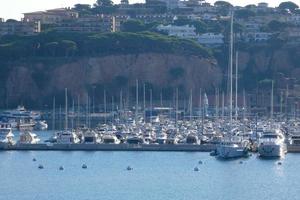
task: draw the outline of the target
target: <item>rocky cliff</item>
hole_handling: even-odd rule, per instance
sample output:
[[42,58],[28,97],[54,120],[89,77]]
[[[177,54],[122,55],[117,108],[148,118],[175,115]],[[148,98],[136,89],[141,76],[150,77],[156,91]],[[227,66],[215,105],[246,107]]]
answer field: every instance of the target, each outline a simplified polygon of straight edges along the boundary
[[157,90],[172,90],[177,87],[179,88],[181,93],[187,92],[192,88],[196,89],[201,88],[209,90],[221,84],[222,78],[222,73],[215,60],[206,58],[201,58],[194,56],[184,56],[169,54],[146,53],[135,55],[115,55],[99,57],[87,57],[74,60],[65,61],[58,64],[50,65],[40,61],[10,63],[10,68],[5,85],[6,98],[8,103],[14,105],[18,103],[34,102],[39,105],[51,102],[53,95],[63,100],[63,94],[64,88],[68,88],[71,96],[75,97],[80,96],[84,99],[94,91],[97,98],[100,98],[104,89],[108,90],[109,94],[114,95],[118,95],[120,90],[129,91],[135,87],[135,80],[138,79],[141,84],[145,83],[150,87]]

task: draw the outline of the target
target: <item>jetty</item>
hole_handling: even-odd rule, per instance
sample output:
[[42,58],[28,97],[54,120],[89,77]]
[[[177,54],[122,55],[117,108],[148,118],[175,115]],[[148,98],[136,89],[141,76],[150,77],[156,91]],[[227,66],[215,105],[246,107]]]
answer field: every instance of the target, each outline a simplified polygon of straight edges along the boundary
[[191,144],[178,144],[174,145],[166,144],[16,144],[12,145],[4,144],[0,146],[0,151],[170,151],[203,152],[209,152],[215,150],[216,146],[212,144],[195,145]]

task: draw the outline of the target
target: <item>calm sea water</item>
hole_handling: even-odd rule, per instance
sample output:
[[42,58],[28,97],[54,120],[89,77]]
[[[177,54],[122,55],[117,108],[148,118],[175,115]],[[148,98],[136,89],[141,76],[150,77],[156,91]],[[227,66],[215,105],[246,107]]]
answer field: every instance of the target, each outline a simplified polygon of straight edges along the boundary
[[[179,200],[190,200],[209,199],[213,200],[252,199],[271,199],[275,200],[300,199],[300,154],[287,154],[285,158],[281,160],[282,165],[278,165],[279,160],[261,160],[254,154],[250,158],[226,161],[218,160],[206,153],[168,152],[49,152],[37,152],[33,151],[23,152],[10,151],[12,152],[0,152],[0,199],[19,200],[57,200],[96,200],[100,199],[109,200],[129,200],[133,199],[146,200],[174,199]],[[89,167],[85,170],[80,167],[85,163]],[[126,170],[128,165],[134,168],[131,172]],[[195,166],[199,166],[199,172],[194,171]],[[43,165],[45,169],[38,169],[39,164]],[[60,171],[59,166],[64,166],[64,170]],[[203,164],[197,164],[201,160]],[[34,157],[37,161],[33,162]]]

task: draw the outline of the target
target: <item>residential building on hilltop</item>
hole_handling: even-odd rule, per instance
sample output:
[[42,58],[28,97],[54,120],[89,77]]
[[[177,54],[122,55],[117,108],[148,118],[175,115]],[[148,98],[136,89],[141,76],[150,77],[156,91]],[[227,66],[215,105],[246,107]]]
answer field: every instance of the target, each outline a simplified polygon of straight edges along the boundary
[[208,46],[219,46],[224,44],[224,35],[220,33],[219,34],[211,33],[204,33],[206,34],[201,34],[198,38],[198,42],[203,45]]
[[61,32],[73,32],[90,33],[111,32],[115,32],[116,30],[116,20],[115,16],[107,15],[94,15],[90,16],[86,16],[78,18],[72,20],[64,21],[61,22],[56,24],[53,28],[55,30]]
[[7,35],[32,35],[37,34],[41,32],[41,26],[40,22],[32,22],[14,21],[8,21],[4,22],[3,18],[0,22],[0,36]]
[[189,39],[197,39],[198,37],[198,36],[195,31],[196,31],[196,28],[193,26],[187,25],[181,26],[169,25],[163,26],[165,25],[159,25],[157,28],[158,31],[161,31],[168,34],[170,36],[175,36],[180,38]]
[[53,9],[44,11],[40,11],[28,13],[24,13],[24,16],[23,21],[29,22],[33,22],[40,21],[41,24],[53,24],[67,20],[75,19],[79,17],[79,16],[78,12],[68,8],[59,8],[57,9]]

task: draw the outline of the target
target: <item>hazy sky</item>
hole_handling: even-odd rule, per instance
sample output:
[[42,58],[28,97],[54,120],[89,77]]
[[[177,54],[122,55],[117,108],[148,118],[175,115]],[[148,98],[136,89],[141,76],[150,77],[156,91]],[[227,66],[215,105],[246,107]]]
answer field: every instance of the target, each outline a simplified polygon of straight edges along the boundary
[[[18,20],[22,17],[22,13],[27,12],[42,10],[54,8],[65,7],[70,7],[77,3],[81,3],[92,4],[97,0],[0,0],[1,4],[0,11],[0,17],[7,19],[10,18],[18,19]],[[253,4],[257,3],[262,2],[262,1],[267,2],[272,6],[274,7],[280,5],[278,4],[284,0],[226,0],[228,1],[235,5],[242,5]],[[130,3],[143,2],[145,2],[142,0],[129,0]],[[298,6],[299,4],[299,0],[292,0],[294,3],[298,2]],[[215,0],[206,0],[211,3],[215,2]],[[115,3],[119,3],[120,0],[114,0]]]

